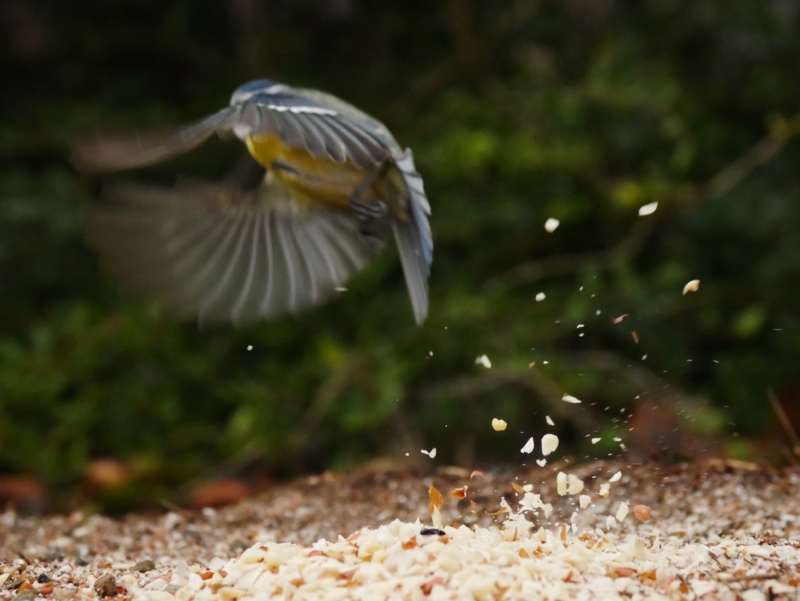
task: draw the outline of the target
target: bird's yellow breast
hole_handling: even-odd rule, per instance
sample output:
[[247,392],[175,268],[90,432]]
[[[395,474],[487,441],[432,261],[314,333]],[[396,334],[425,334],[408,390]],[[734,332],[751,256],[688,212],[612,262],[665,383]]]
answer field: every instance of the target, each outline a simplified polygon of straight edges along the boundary
[[367,174],[349,161],[340,164],[327,159],[314,157],[304,150],[289,149],[277,136],[250,136],[246,138],[246,146],[254,158],[284,184],[294,189],[299,189],[315,200],[338,205],[347,205],[354,190]]

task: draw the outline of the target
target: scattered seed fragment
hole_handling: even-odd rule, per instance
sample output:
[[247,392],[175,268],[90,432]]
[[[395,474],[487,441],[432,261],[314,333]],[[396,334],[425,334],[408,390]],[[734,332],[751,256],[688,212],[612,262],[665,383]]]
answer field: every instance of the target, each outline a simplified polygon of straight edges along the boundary
[[699,278],[688,282],[684,287],[683,291],[683,295],[685,295],[689,292],[696,292],[699,288],[700,282]]
[[638,213],[639,216],[645,216],[653,214],[656,210],[658,206],[658,201],[652,202],[642,206],[639,208]]
[[546,422],[549,426],[553,426],[555,425],[553,419],[548,415],[546,415],[545,418]]
[[489,516],[495,516],[509,512],[509,507],[506,505],[501,505],[500,508],[495,511],[492,512],[486,511],[486,515]]
[[492,421],[492,428],[496,431],[504,431],[507,427],[507,423],[505,420],[494,418]]
[[634,515],[638,520],[643,521],[649,521],[651,514],[651,507],[643,504],[638,504],[633,507],[633,511]]
[[236,601],[241,598],[246,596],[247,592],[246,590],[233,587],[222,587],[217,591],[217,595],[224,601]]
[[581,509],[585,509],[590,505],[591,501],[591,497],[588,495],[581,495],[579,498],[579,505]]
[[534,449],[534,441],[533,437],[530,437],[523,447],[521,448],[521,452],[526,454],[530,454]]
[[466,498],[466,494],[469,486],[464,486],[460,487],[452,490],[450,494],[451,497],[459,499],[462,499]]
[[553,434],[545,434],[542,438],[541,444],[542,448],[542,455],[546,456],[552,453],[558,448],[559,440],[557,436]]
[[421,449],[421,453],[426,455],[430,457],[432,459],[436,457],[436,455],[437,451],[435,447],[430,450]]
[[[443,498],[440,492],[431,484],[429,487],[429,496],[430,504],[431,508],[436,507],[441,508],[444,502]],[[432,509],[429,510],[432,512]]]
[[567,493],[571,495],[578,494],[583,491],[584,487],[584,481],[577,476],[573,474],[569,474],[567,477]]
[[629,316],[629,314],[625,313],[613,319],[613,324],[618,324],[622,322],[625,318]]
[[485,368],[489,369],[493,366],[490,360],[486,354],[483,355],[478,357],[477,357],[474,364],[483,366]]
[[602,439],[599,437],[595,437],[591,438],[591,444],[593,444],[593,445],[600,441]]
[[617,511],[615,515],[616,520],[622,523],[627,516],[629,511],[629,507],[627,503],[621,502],[619,506]]
[[567,475],[563,472],[559,472],[556,479],[557,487],[557,492],[559,496],[563,496],[567,494]]
[[573,396],[566,393],[562,396],[562,401],[569,403],[576,404],[582,403],[580,402],[582,401]]
[[609,496],[610,492],[610,484],[606,483],[602,483],[599,488],[599,493],[598,491],[599,496],[603,497],[605,498]]
[[617,481],[621,480],[622,475],[621,471],[617,471],[609,480],[610,483],[619,482]]
[[16,576],[10,577],[10,575],[7,571],[6,573],[0,574],[0,585],[3,590],[18,589],[28,582],[26,578],[18,575]]
[[55,584],[51,581],[43,584],[38,585],[34,588],[39,592],[40,596],[50,595],[54,592],[55,588]]
[[639,338],[637,333],[635,330],[630,332],[633,340],[635,344],[639,344]]
[[545,300],[546,296],[544,292],[538,292],[535,296],[535,300],[538,302]]
[[545,459],[537,459],[536,462],[539,467],[543,467],[547,464],[547,460]]
[[559,227],[560,223],[559,219],[552,218],[548,218],[545,223],[544,228],[548,233],[552,233]]

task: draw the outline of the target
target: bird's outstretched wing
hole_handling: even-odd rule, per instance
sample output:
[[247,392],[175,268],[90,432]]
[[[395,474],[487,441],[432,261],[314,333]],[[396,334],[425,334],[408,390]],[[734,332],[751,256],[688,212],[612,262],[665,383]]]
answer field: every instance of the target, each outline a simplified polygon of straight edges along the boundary
[[146,166],[192,149],[207,140],[212,134],[279,138],[286,147],[295,150],[304,150],[315,158],[342,163],[349,161],[359,168],[372,167],[381,163],[400,150],[391,135],[380,123],[349,105],[333,97],[320,93],[315,93],[324,103],[297,93],[256,94],[241,103],[235,104],[170,134],[139,136],[109,136],[78,141],[71,145],[71,160],[78,169],[89,172],[112,171]]
[[73,165],[83,172],[98,173],[123,170],[147,166],[194,149],[214,134],[226,131],[229,114],[229,109],[225,109],[172,133],[161,133],[110,135],[82,139],[74,141],[70,144],[70,158]]
[[89,217],[89,241],[100,253],[102,266],[116,277],[128,291],[141,297],[159,300],[166,310],[178,316],[197,317],[202,322],[247,322],[305,310],[331,296],[353,275],[363,268],[377,250],[362,243],[355,219],[346,213],[315,206],[311,209],[293,200],[292,191],[278,182],[268,179],[257,191],[246,193],[211,183],[182,184],[172,189],[137,185],[117,185],[107,190],[105,202],[92,208]]

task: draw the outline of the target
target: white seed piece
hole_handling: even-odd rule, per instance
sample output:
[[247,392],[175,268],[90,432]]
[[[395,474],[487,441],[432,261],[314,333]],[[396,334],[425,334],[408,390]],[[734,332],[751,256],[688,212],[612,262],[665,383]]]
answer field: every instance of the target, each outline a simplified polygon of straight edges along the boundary
[[547,456],[554,452],[558,448],[559,440],[557,436],[553,434],[545,434],[542,438],[541,444],[542,448],[542,455]]
[[645,216],[653,214],[656,210],[658,206],[658,202],[652,202],[647,204],[640,207],[638,211],[638,216]]
[[522,453],[529,454],[534,450],[534,438],[530,437],[521,450]]
[[689,292],[695,292],[699,289],[700,281],[699,279],[695,279],[686,283],[683,290],[683,295],[685,295]]

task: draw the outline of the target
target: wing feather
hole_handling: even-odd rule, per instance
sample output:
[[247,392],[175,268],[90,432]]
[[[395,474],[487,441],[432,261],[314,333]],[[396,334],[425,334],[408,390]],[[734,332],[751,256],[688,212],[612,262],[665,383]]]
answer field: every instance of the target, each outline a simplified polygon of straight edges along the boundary
[[348,159],[361,168],[380,164],[401,150],[382,123],[331,96],[310,91],[297,91],[282,94],[258,94],[169,134],[154,134],[138,136],[109,136],[78,141],[71,144],[71,160],[78,169],[89,172],[101,172],[128,169],[146,166],[196,148],[214,134],[224,135],[234,133],[242,139],[250,135],[277,135],[289,148],[306,151],[315,158],[328,159],[341,163]]
[[118,278],[125,288],[147,298],[159,300],[168,312],[181,316],[195,316],[204,322],[246,322],[304,310],[334,295],[337,288],[367,264],[376,252],[361,241],[356,220],[348,213],[321,207],[298,205],[289,189],[278,182],[268,180],[258,191],[245,194],[232,190],[225,192],[231,197],[225,202],[218,202],[219,186],[179,186],[171,190],[146,186],[129,186],[121,193],[107,195],[104,203],[91,208],[89,241],[100,253],[102,266]]
[[214,134],[230,129],[232,112],[229,107],[170,134],[126,135],[96,137],[75,141],[70,144],[70,159],[74,166],[81,171],[97,173],[144,167],[196,148]]

